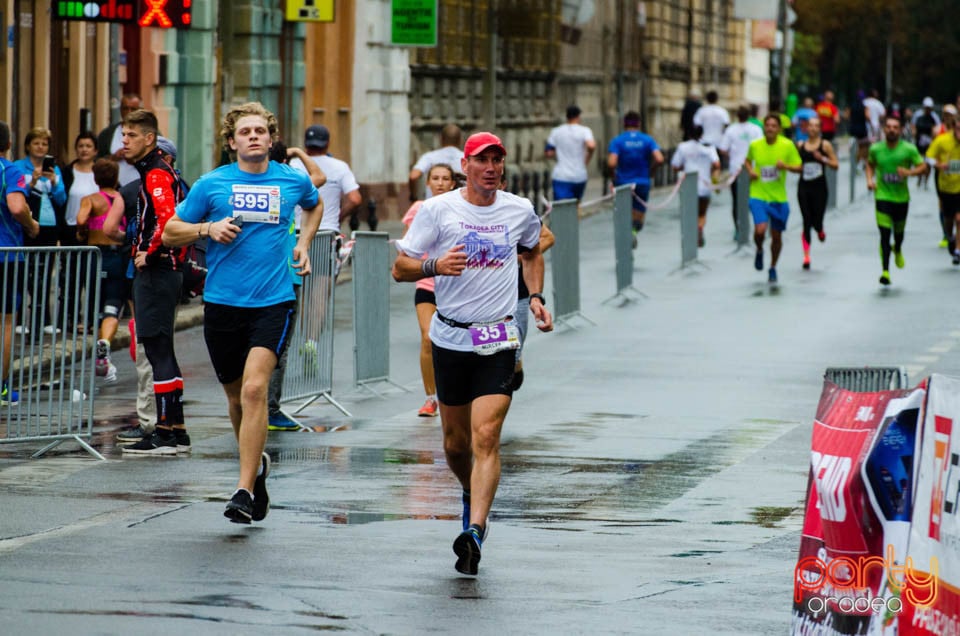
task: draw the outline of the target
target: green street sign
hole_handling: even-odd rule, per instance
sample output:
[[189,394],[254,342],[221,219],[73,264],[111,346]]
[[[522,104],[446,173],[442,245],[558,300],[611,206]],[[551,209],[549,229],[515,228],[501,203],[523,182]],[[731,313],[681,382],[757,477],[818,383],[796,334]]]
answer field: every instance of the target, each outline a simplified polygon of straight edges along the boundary
[[433,47],[437,45],[438,0],[392,0],[391,15],[391,44],[399,46]]

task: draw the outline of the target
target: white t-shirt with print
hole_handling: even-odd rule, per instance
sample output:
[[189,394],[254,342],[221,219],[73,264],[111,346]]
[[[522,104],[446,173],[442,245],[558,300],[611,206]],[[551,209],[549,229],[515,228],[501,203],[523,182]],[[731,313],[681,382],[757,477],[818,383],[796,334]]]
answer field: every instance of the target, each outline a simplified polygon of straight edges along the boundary
[[711,173],[713,164],[720,161],[715,147],[707,145],[696,140],[688,140],[678,145],[671,161],[672,166],[683,171],[688,174],[698,172],[698,197],[706,197],[712,195],[711,182]]
[[552,180],[576,183],[586,182],[588,178],[587,168],[585,163],[586,151],[586,142],[594,140],[592,132],[589,128],[580,124],[563,124],[552,129],[547,140],[547,145],[555,148],[557,161],[552,172]]
[[703,133],[702,140],[710,145],[717,146],[721,141],[725,127],[731,122],[727,110],[716,104],[707,104],[698,109],[694,115],[693,124],[703,127]]
[[[340,232],[340,213],[342,196],[359,189],[359,185],[347,162],[325,155],[315,155],[310,157],[320,168],[326,176],[326,182],[318,190],[324,206],[323,216],[319,229]],[[289,161],[291,166],[306,173],[306,168],[299,158],[294,158]],[[298,206],[296,210],[296,226],[299,230],[301,219],[301,210]]]
[[736,122],[727,127],[720,142],[718,149],[728,153],[730,158],[729,162],[731,174],[741,170],[746,159],[750,143],[754,140],[764,136],[763,129],[751,122]]
[[[466,268],[460,276],[435,276],[435,289],[438,312],[447,318],[464,323],[497,321],[515,313],[517,306],[518,283],[517,268],[517,244],[531,248],[539,242],[540,222],[529,200],[498,190],[495,202],[488,206],[476,206],[466,201],[463,188],[431,198],[424,202],[404,237],[396,242],[397,249],[410,257],[420,258],[427,253],[437,256],[444,254],[456,245],[464,245],[468,260]],[[438,346],[456,351],[473,351],[470,333],[467,329],[449,326],[434,316],[430,329],[430,340]]]
[[[455,146],[447,146],[424,153],[416,162],[412,168],[421,171],[425,178],[434,165],[443,164],[449,165],[455,173],[461,173],[461,159],[463,156],[463,151],[459,148]],[[425,188],[425,198],[429,198],[433,195],[428,184]]]

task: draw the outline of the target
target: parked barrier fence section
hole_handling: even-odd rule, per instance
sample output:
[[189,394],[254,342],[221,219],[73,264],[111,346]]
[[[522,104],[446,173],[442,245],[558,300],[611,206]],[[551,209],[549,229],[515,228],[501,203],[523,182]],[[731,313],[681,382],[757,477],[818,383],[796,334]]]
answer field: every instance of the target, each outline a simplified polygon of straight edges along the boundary
[[861,392],[872,392],[908,388],[908,378],[905,368],[901,366],[895,367],[829,367],[825,373],[825,379],[847,390]]
[[837,200],[837,193],[838,171],[827,167],[825,169],[825,175],[827,186],[828,197],[827,202],[827,209],[835,209],[838,207]]
[[303,279],[299,295],[297,317],[288,348],[281,402],[286,403],[300,402],[293,412],[299,412],[319,398],[323,398],[346,415],[351,415],[332,397],[333,379],[333,354],[335,281],[337,270],[337,235],[330,231],[321,231],[314,237],[309,254],[312,273]]
[[697,227],[698,209],[698,197],[697,184],[700,173],[688,173],[681,184],[679,192],[680,209],[681,249],[681,268],[697,260],[698,246],[698,231]]
[[354,379],[356,385],[378,394],[369,384],[387,382],[405,390],[402,386],[389,380],[390,312],[390,271],[394,255],[385,232],[358,232],[352,233],[356,243],[353,250],[354,348]]
[[[75,441],[96,458],[105,459],[86,441],[92,438],[94,407],[95,356],[93,352],[99,324],[101,253],[97,247],[38,247],[34,248],[0,248],[0,261],[4,262],[0,311],[0,359],[9,359],[9,367],[3,377],[3,392],[0,396],[0,443],[47,443],[32,456],[37,458],[66,441]],[[18,307],[18,299],[26,301]]]
[[556,236],[556,244],[550,249],[554,309],[553,314],[555,321],[569,323],[569,319],[580,314],[581,309],[580,288],[580,260],[578,202],[573,199],[554,201],[550,217],[550,228]]
[[858,153],[858,141],[855,137],[851,139],[850,154],[850,159],[849,182],[850,187],[849,192],[849,202],[854,203],[856,192],[855,186],[857,177]]
[[750,179],[749,173],[745,170],[741,170],[734,184],[737,194],[736,223],[736,240],[738,249],[745,247],[752,242],[752,221],[749,209],[749,201]]
[[632,213],[633,189],[630,184],[618,186],[614,190],[614,201],[613,216],[616,287],[616,296],[625,296],[627,290],[638,291],[633,288],[633,271],[634,267],[633,248]]

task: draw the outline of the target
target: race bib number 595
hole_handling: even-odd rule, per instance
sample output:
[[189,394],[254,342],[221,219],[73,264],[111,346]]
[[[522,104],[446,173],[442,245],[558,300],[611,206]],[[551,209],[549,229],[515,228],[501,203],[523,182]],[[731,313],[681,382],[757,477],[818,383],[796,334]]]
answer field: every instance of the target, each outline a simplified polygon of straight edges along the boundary
[[279,224],[280,216],[280,191],[279,186],[235,184],[232,186],[233,198],[233,216],[242,216],[245,222]]

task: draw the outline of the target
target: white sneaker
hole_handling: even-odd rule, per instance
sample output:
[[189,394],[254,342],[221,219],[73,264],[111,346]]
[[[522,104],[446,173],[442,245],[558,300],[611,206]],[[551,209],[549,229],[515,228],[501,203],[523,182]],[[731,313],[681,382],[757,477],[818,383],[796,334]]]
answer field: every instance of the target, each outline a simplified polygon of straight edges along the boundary
[[104,377],[104,384],[112,384],[117,382],[117,367],[108,361],[106,371]]
[[18,335],[30,335],[30,330],[28,327],[20,325],[16,325],[14,331]]
[[43,328],[43,332],[48,335],[60,334],[61,330],[53,325],[47,325]]

